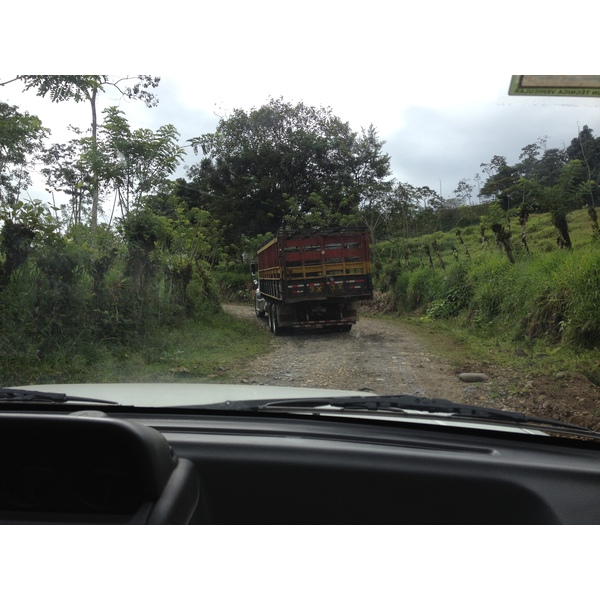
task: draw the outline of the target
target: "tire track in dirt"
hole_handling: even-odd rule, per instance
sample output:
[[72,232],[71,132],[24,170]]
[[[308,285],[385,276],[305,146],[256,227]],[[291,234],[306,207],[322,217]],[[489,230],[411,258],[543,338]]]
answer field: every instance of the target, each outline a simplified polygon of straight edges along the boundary
[[[420,396],[436,397],[473,405],[487,406],[560,420],[600,431],[600,390],[579,373],[564,374],[560,379],[554,374],[532,376],[526,372],[503,369],[485,360],[486,367],[471,365],[470,370],[486,370],[490,380],[480,383],[464,383],[458,378],[459,372],[422,341],[419,336],[406,329],[400,321],[361,317],[350,333],[297,333],[287,336],[271,338],[272,351],[263,356],[252,358],[238,370],[238,383],[351,390],[366,390],[381,394],[412,394]],[[222,308],[240,318],[257,320],[253,306],[227,304]]]
[[[272,339],[272,352],[253,359],[241,370],[240,383],[353,390],[368,390],[380,394],[412,394],[431,397],[441,397],[456,401],[464,402],[474,388],[461,382],[452,368],[429,351],[415,335],[405,330],[400,323],[365,317],[361,317],[350,333],[314,332],[309,333],[297,332]],[[228,312],[240,318],[257,319],[252,306],[227,304],[223,308]],[[261,320],[266,328],[266,320]]]

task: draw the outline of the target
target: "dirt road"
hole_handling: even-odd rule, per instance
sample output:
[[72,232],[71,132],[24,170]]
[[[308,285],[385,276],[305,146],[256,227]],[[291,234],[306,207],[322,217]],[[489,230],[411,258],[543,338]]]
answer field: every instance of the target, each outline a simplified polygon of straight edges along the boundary
[[[579,373],[551,373],[533,376],[525,370],[517,371],[500,367],[487,360],[480,365],[472,364],[457,368],[444,360],[442,353],[408,330],[401,322],[362,316],[350,333],[294,333],[288,336],[271,338],[272,352],[252,359],[237,371],[237,383],[372,391],[379,394],[413,394],[421,396],[446,398],[453,401],[516,411],[531,415],[543,416],[593,428],[600,431],[600,390]],[[252,306],[227,304],[224,309],[238,317],[258,321]],[[484,371],[489,378],[485,382],[465,383],[457,376],[466,369],[472,371]],[[261,324],[267,329],[267,323],[264,319]]]
[[[295,332],[289,336],[272,337],[273,352],[252,360],[244,369],[241,379],[246,383],[353,390],[366,390],[381,394],[403,393],[465,401],[466,397],[484,393],[483,389],[461,382],[451,367],[429,352],[418,339],[394,322],[365,317],[361,317],[350,333],[335,333],[323,332],[305,333]],[[243,305],[225,305],[225,310],[241,318],[257,319],[251,306]]]

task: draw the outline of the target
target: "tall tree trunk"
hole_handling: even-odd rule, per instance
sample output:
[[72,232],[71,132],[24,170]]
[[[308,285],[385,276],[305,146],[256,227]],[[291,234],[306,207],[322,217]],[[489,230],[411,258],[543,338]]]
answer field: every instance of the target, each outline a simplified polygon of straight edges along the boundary
[[93,176],[91,222],[92,230],[95,230],[97,226],[99,195],[99,178],[98,173],[96,151],[97,153],[97,114],[96,105],[97,89],[94,87],[91,93],[90,100],[92,111],[92,146],[94,154],[94,171]]
[[491,227],[496,236],[496,240],[497,244],[500,249],[504,248],[505,252],[509,261],[514,264],[515,262],[510,241],[511,234],[505,230],[504,226],[498,223],[494,223]]
[[596,238],[600,235],[600,228],[599,228],[597,212],[593,205],[587,205],[587,211],[589,216],[592,221],[593,236]]
[[519,216],[519,220],[521,225],[521,242],[527,253],[530,252],[527,241],[527,227],[526,227],[529,216],[528,208],[525,203],[523,203],[520,212]]
[[572,243],[570,237],[567,219],[565,214],[558,212],[553,212],[551,216],[554,225],[558,232],[557,243],[560,248],[572,249]]

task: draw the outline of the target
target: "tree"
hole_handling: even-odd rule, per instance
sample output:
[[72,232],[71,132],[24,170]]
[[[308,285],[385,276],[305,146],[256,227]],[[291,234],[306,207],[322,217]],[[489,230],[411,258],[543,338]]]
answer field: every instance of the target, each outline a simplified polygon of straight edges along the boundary
[[413,220],[415,235],[420,235],[426,233],[431,233],[442,228],[441,219],[441,214],[445,206],[444,200],[438,193],[427,186],[423,186],[416,188],[411,186],[411,190],[412,200],[418,208],[415,212]]
[[389,238],[398,237],[407,238],[433,232],[440,229],[444,220],[449,220],[448,214],[454,212],[456,208],[454,199],[444,199],[437,192],[426,186],[416,187],[408,183],[398,183],[393,190],[383,190],[376,202],[367,207],[363,207],[363,220],[368,219],[370,223],[374,223],[381,233],[385,232]]
[[388,233],[391,237],[403,236],[406,239],[412,234],[410,229],[413,221],[414,215],[418,209],[418,205],[414,197],[414,187],[407,182],[398,184],[392,195],[388,197],[388,201],[385,206],[385,211]]
[[547,139],[547,135],[540,138],[534,143],[529,144],[522,148],[519,158],[520,162],[516,167],[522,177],[530,179],[536,178],[536,167],[538,164],[540,159],[540,155],[545,148]]
[[[562,149],[554,148],[546,149],[547,136],[538,138],[537,142],[527,145],[523,148],[519,157],[520,162],[513,167],[519,176],[532,181],[536,181],[545,186],[552,186],[558,183],[563,167],[568,161],[567,152]],[[521,199],[524,202],[526,198]]]
[[19,199],[20,192],[28,187],[31,182],[29,172],[30,165],[33,156],[43,149],[43,140],[48,132],[42,125],[38,117],[19,112],[16,107],[0,102],[0,289],[6,284],[12,275],[26,260],[30,252],[32,242],[39,231],[52,229],[54,225],[39,202],[25,203]]
[[[21,75],[9,82],[5,82],[0,85],[4,85],[13,81],[22,81],[25,90],[33,89],[37,90],[37,95],[43,97],[49,95],[52,102],[60,102],[71,100],[78,102],[88,101],[92,111],[91,134],[91,151],[96,153],[98,124],[97,115],[97,98],[99,93],[105,92],[108,87],[114,89],[127,98],[143,100],[148,107],[155,106],[158,101],[156,97],[150,90],[159,86],[160,78],[143,75],[122,78],[112,81],[105,75],[81,75],[59,76]],[[91,214],[91,223],[93,229],[97,226],[100,181],[98,173],[94,168],[91,192],[92,197]],[[126,87],[128,82],[134,83]]]
[[569,160],[566,150],[557,148],[550,148],[545,151],[536,166],[535,173],[535,177],[542,185],[551,186],[556,185],[560,178],[562,170]]
[[462,205],[472,205],[472,198],[474,187],[465,177],[458,182],[457,187],[453,191],[453,192]]
[[227,235],[228,243],[237,243],[244,235],[251,237],[267,231],[276,231],[289,213],[290,202],[295,203],[300,213],[309,214],[315,210],[315,198],[319,198],[320,210],[339,215],[340,221],[357,211],[359,205],[380,189],[389,173],[389,156],[381,152],[383,142],[378,141],[374,127],[358,133],[332,114],[330,109],[309,107],[301,102],[295,105],[273,98],[267,104],[249,111],[237,109],[229,117],[221,119],[215,133],[203,135],[190,141],[196,151],[201,150],[204,156],[200,163],[187,170],[193,186],[202,191],[204,208],[228,226]]
[[387,226],[389,207],[393,201],[394,195],[393,191],[390,189],[369,194],[366,200],[361,204],[358,215],[362,224],[366,227],[369,233],[373,248],[373,252],[376,253],[376,242],[387,234]]
[[54,228],[54,223],[40,202],[24,202],[19,199],[20,192],[28,187],[30,180],[29,170],[32,157],[41,151],[48,131],[42,127],[40,119],[27,113],[20,113],[15,106],[11,106],[5,103],[0,103],[0,291],[9,281],[14,272],[26,261],[30,253],[33,240],[42,231],[46,233]]
[[[171,125],[160,126],[156,132],[146,128],[132,130],[122,111],[113,106],[104,111],[105,119],[99,127],[97,140],[87,137],[72,140],[67,144],[56,144],[47,151],[45,157],[46,166],[42,171],[49,186],[67,193],[72,199],[71,222],[82,223],[82,215],[87,208],[86,198],[95,185],[99,196],[114,194],[113,215],[117,204],[123,217],[133,208],[141,208],[143,197],[158,191],[163,187],[172,185],[168,179],[175,171],[185,151],[177,143],[179,135],[176,129]],[[94,184],[94,177],[98,177],[98,182]]]
[[[317,193],[313,192],[303,204],[302,210],[294,198],[288,199],[288,206],[287,213],[282,222],[282,226],[287,229],[303,229],[358,226],[360,222],[359,216],[355,214],[345,215],[333,210]],[[336,208],[344,207],[343,203]]]
[[479,197],[492,199],[498,202],[504,210],[508,210],[516,201],[513,197],[515,186],[519,178],[517,169],[508,165],[505,157],[501,156],[495,155],[489,163],[481,163],[481,167],[488,177],[479,191]]
[[[360,135],[356,137],[356,141],[354,149],[354,154],[350,163],[350,169],[354,191],[361,206],[372,202],[376,198],[391,191],[394,183],[386,178],[390,175],[390,157],[382,151],[385,142],[378,139],[375,127],[371,125],[366,130],[362,129]],[[355,201],[355,197],[350,200]]]
[[[102,179],[105,186],[113,190],[121,210],[121,214],[125,215],[133,208],[140,208],[142,204],[142,196],[157,192],[175,171],[184,154],[184,150],[177,143],[179,134],[173,125],[163,125],[156,131],[144,128],[132,131],[123,112],[114,107],[104,110],[105,118],[100,128],[100,135],[97,145],[98,172],[102,174]],[[91,147],[88,158],[92,161],[95,156]]]
[[540,203],[542,207],[550,213],[553,225],[556,227],[558,235],[557,242],[561,248],[571,249],[572,245],[569,233],[567,218],[568,214],[573,210],[581,207],[589,194],[592,182],[586,181],[584,166],[580,160],[571,160],[563,167],[558,182],[552,186],[545,186],[536,181],[521,178],[518,185],[522,189],[531,194],[536,201]]
[[91,202],[91,192],[93,185],[93,177],[88,166],[82,158],[82,139],[74,139],[64,144],[54,144],[43,153],[43,161],[46,166],[41,169],[41,173],[45,176],[46,182],[49,188],[63,193],[70,197],[70,208],[67,212],[66,207],[62,207],[69,225],[78,225],[84,223],[85,218],[89,213]]
[[591,186],[589,200],[593,207],[600,196],[600,188],[598,184],[600,183],[600,137],[594,137],[593,130],[586,125],[578,132],[578,136],[572,140],[570,145],[566,148],[566,154],[570,160],[580,160],[584,166],[588,181],[596,182]]
[[496,240],[496,244],[499,250],[505,252],[510,263],[515,263],[511,239],[512,235],[510,229],[505,228],[504,223],[508,221],[507,211],[503,211],[499,204],[495,203],[490,205],[487,214],[480,217],[480,229],[482,241],[482,249],[485,249],[486,243],[485,232],[488,228],[492,230],[495,235]]
[[41,152],[43,145],[43,139],[48,135],[48,130],[42,127],[42,123],[38,117],[30,115],[26,112],[20,113],[16,107],[0,102],[0,205],[14,205],[17,201],[21,190],[26,189],[31,182],[29,171],[32,155]]

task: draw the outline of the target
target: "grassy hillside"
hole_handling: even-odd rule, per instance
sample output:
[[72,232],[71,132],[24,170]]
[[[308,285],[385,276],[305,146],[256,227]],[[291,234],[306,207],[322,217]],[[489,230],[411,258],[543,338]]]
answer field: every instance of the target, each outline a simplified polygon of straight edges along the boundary
[[532,215],[526,224],[528,253],[521,242],[521,226],[515,217],[510,224],[513,263],[509,260],[505,249],[497,244],[494,233],[487,228],[483,241],[478,225],[448,232],[378,244],[376,251],[378,266],[376,275],[379,288],[387,293],[392,310],[397,313],[412,313],[427,321],[444,320],[455,328],[489,341],[514,343],[531,351],[547,353],[560,350],[587,357],[588,370],[596,371],[600,346],[600,239],[593,234],[592,222],[586,210],[571,213],[568,221],[574,249],[570,251],[558,248],[555,231],[548,214]]

